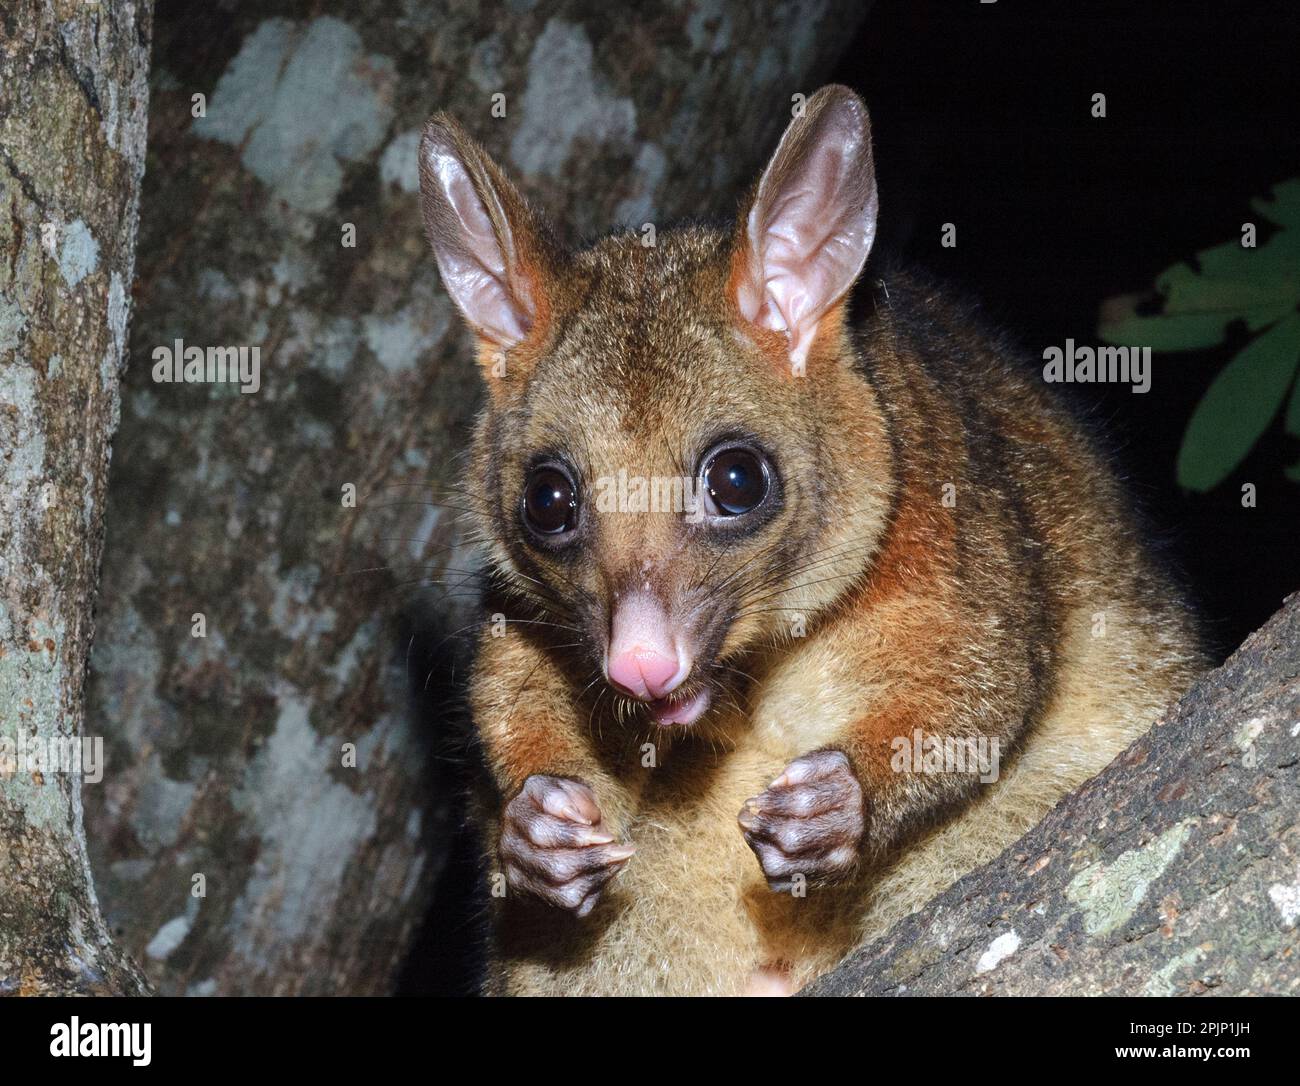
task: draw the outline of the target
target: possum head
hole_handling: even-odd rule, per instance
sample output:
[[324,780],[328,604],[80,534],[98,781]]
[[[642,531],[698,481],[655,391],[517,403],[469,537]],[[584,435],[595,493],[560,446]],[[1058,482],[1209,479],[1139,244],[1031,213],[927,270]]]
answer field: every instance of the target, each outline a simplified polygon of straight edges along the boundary
[[464,484],[499,574],[560,624],[578,628],[584,650],[615,692],[644,705],[660,725],[692,725],[740,669],[733,661],[800,635],[865,571],[883,529],[891,489],[888,441],[873,391],[858,371],[844,315],[845,300],[871,249],[877,206],[867,110],[843,87],[826,87],[793,119],[731,232],[692,227],[661,231],[651,244],[637,234],[611,237],[577,251],[565,251],[484,150],[441,114],[428,124],[419,150],[424,221],[444,284],[473,332],[489,393]]

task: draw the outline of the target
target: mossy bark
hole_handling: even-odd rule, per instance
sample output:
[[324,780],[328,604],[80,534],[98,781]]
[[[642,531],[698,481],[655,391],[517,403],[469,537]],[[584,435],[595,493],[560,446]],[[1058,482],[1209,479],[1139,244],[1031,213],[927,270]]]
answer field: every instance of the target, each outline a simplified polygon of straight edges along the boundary
[[[728,215],[790,116],[793,95],[813,92],[867,8],[857,0],[752,5],[738,0],[665,0],[616,9],[590,2],[473,4],[385,0],[188,6],[160,10],[133,354],[111,494],[100,636],[92,663],[92,721],[111,738],[112,773],[88,806],[92,853],[107,911],[163,993],[360,993],[389,991],[445,856],[449,778],[430,766],[430,749],[455,701],[453,634],[471,622],[463,578],[469,559],[446,491],[479,397],[478,377],[422,236],[415,177],[418,130],[435,109],[451,110],[512,172],[526,192],[577,235],[689,216]],[[180,339],[189,346],[260,347],[260,390],[153,381],[153,351]],[[427,718],[412,710],[410,688],[436,704]]]
[[802,993],[809,995],[1047,995],[1300,994],[1300,600],[1297,594],[1220,668],[1197,683],[1160,723],[990,865],[970,874]]
[[77,762],[84,720],[84,690],[99,570],[110,445],[118,420],[145,140],[151,3],[20,0],[0,10],[0,994],[137,994],[145,990],[141,973],[112,942],[99,910],[87,860],[82,818],[83,774],[95,774],[93,758]]

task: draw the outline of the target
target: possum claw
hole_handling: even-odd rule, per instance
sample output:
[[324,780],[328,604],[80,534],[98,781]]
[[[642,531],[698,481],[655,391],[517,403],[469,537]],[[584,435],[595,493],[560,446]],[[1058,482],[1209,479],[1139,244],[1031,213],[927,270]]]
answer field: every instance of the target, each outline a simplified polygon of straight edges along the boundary
[[607,882],[621,870],[636,848],[619,842],[603,828],[601,812],[590,789],[578,781],[536,774],[526,780],[523,788],[504,808],[499,848],[508,886],[583,918],[593,910]]
[[825,883],[845,879],[855,869],[865,828],[863,791],[843,753],[832,750],[815,752],[792,761],[762,794],[746,801],[737,819],[745,839],[755,854],[772,890],[789,893],[801,878],[807,883]]

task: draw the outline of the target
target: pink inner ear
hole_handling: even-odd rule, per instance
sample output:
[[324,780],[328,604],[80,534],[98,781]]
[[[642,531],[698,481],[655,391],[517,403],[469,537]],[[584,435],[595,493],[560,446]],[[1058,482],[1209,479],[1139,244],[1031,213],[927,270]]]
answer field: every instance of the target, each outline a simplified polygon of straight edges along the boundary
[[851,286],[866,259],[874,238],[877,201],[868,140],[863,119],[851,115],[827,120],[805,152],[795,162],[783,163],[780,149],[764,176],[747,222],[751,281],[738,297],[742,312],[755,324],[788,334],[791,361],[803,363],[820,319]]
[[427,150],[427,162],[449,214],[436,217],[432,239],[444,285],[471,325],[484,337],[505,347],[521,341],[529,331],[532,315],[526,307],[527,301],[511,292],[508,263],[515,255],[504,250],[494,231],[492,221],[461,160],[446,147],[435,145]]

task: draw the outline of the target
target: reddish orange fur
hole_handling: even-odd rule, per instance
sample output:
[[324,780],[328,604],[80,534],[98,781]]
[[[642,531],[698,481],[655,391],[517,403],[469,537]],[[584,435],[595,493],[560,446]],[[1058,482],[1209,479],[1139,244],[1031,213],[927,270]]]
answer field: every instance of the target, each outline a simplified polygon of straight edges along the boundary
[[[512,621],[506,637],[484,635],[470,693],[491,776],[480,803],[491,870],[501,808],[534,773],[576,779],[592,788],[609,832],[639,847],[591,916],[580,919],[511,895],[497,902],[492,990],[525,993],[739,993],[756,977],[784,976],[795,988],[1006,845],[1153,721],[1203,664],[1189,613],[1147,553],[1117,482],[1085,433],[994,335],[923,282],[892,275],[858,331],[837,304],[821,320],[802,377],[791,373],[783,334],[745,324],[735,305],[741,231],[662,230],[653,250],[627,234],[567,255],[532,237],[536,220],[511,189],[501,199],[537,279],[538,317],[526,341],[507,352],[507,379],[496,382],[477,432],[465,488],[490,547],[491,605]],[[769,528],[723,551],[669,515],[594,513],[589,541],[568,560],[540,552],[521,537],[516,508],[532,456],[561,446],[586,484],[621,468],[653,477],[690,472],[712,425],[740,425],[771,444],[779,461],[784,503]],[[829,747],[847,754],[866,795],[869,829],[852,877],[797,898],[771,893],[736,824],[736,813],[795,757]],[[612,700],[597,671],[615,592],[644,582],[687,630],[734,606],[713,656],[714,709],[692,729],[656,730],[640,709]],[[893,743],[914,730],[1003,742],[1003,777],[995,784],[894,772]],[[509,186],[479,148],[451,124],[480,185]],[[1106,635],[1089,633],[1098,613],[1106,616]],[[644,744],[654,743],[655,766],[645,766]]]

